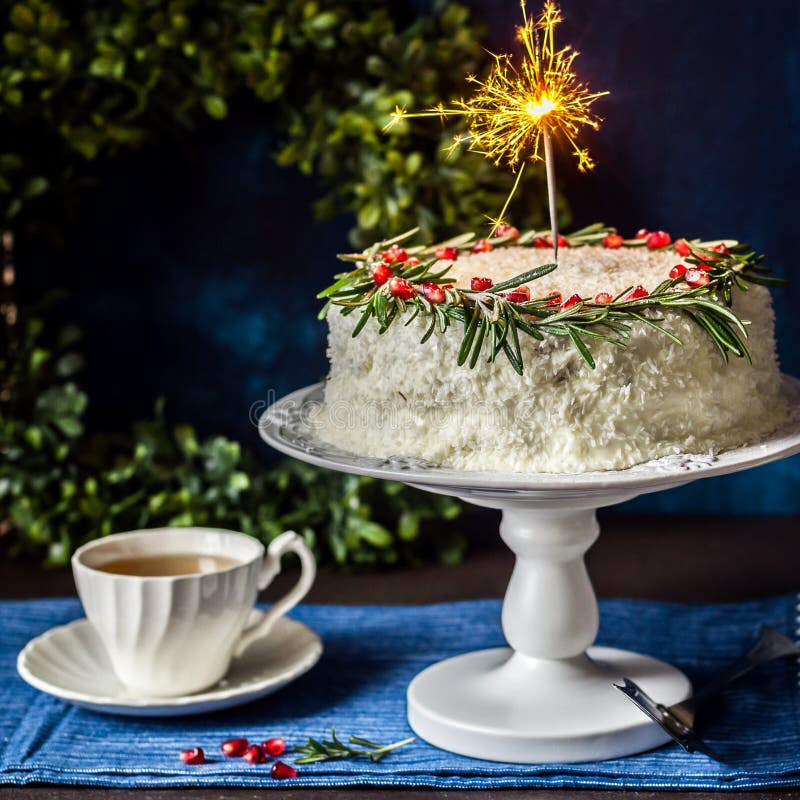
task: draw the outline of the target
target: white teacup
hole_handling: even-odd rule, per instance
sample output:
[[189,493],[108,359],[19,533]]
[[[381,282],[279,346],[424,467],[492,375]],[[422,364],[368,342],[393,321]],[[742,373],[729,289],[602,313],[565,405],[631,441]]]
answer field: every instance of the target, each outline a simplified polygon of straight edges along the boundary
[[[229,531],[200,528],[164,528],[117,534],[90,542],[77,550],[71,560],[77,589],[87,616],[103,642],[117,676],[131,693],[148,696],[175,696],[193,693],[217,683],[227,672],[231,659],[268,632],[276,620],[302,600],[315,580],[316,568],[313,554],[299,535],[291,531],[281,534],[266,548],[253,537]],[[145,577],[104,571],[102,567],[120,559],[191,554],[234,561],[233,565],[200,573]],[[302,570],[296,585],[250,627],[245,626],[259,592],[280,572],[280,558],[290,550],[299,556]]]

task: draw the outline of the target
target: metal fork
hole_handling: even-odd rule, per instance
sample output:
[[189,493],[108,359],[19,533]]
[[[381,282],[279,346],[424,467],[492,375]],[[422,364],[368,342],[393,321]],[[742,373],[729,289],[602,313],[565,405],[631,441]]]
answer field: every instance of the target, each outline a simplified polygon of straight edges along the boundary
[[789,656],[800,656],[800,646],[772,627],[763,626],[758,638],[745,653],[719,672],[705,685],[688,699],[667,707],[655,701],[630,678],[623,678],[623,685],[613,684],[621,691],[639,708],[652,719],[689,753],[701,752],[716,760],[723,760],[703,740],[694,729],[695,718],[698,708],[711,698],[717,695],[730,684],[759,666],[774,660]]

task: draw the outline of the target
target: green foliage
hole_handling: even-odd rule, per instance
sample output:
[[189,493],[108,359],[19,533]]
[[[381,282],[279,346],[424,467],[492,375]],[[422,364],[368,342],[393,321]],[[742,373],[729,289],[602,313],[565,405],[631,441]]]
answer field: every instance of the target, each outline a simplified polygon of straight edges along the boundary
[[43,557],[49,565],[66,565],[73,549],[91,538],[143,527],[200,525],[240,530],[267,542],[289,527],[301,533],[322,562],[353,569],[417,562],[432,555],[449,564],[460,560],[465,544],[459,532],[441,522],[456,519],[461,505],[450,498],[410,489],[401,485],[322,470],[292,461],[271,470],[264,469],[235,442],[218,436],[200,440],[190,425],[167,426],[160,403],[154,420],[135,424],[129,436],[86,436],[82,422],[87,396],[70,380],[82,361],[73,348],[79,333],[70,327],[49,342],[39,317],[22,318],[13,328],[14,341],[8,339],[9,328],[3,325],[0,404],[0,534],[11,538],[11,553]]
[[[121,3],[26,0],[10,5],[0,64],[0,214],[5,227],[17,226],[21,213],[34,220],[41,210],[33,201],[78,185],[90,161],[137,147],[156,136],[184,131],[205,117],[221,121],[237,91],[272,106],[280,139],[279,162],[322,177],[330,191],[316,206],[321,217],[348,210],[357,217],[353,240],[362,244],[420,224],[425,234],[486,225],[485,214],[500,209],[514,177],[475,154],[457,152],[448,157],[443,150],[458,127],[404,123],[383,134],[382,129],[396,105],[422,109],[465,92],[464,75],[485,69],[487,56],[480,46],[481,29],[462,5],[438,3],[431,15],[413,18],[408,25],[399,24],[386,8],[366,0],[255,0],[246,4],[232,0],[131,0]],[[519,198],[519,222],[541,227],[543,219],[541,171],[528,169]]]

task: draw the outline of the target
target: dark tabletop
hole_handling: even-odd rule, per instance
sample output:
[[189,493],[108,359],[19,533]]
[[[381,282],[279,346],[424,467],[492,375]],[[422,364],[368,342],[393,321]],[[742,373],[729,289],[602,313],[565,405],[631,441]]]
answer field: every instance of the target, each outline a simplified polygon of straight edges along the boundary
[[[732,601],[800,591],[800,519],[796,517],[730,517],[630,516],[602,514],[603,534],[587,556],[588,567],[599,597],[629,597],[699,603]],[[465,562],[455,567],[433,565],[381,574],[349,575],[322,569],[309,596],[309,603],[378,604],[423,603],[502,596],[514,561],[497,536],[499,515],[477,509],[464,519],[473,545]],[[567,800],[650,800],[668,795],[669,800],[721,797],[731,793],[677,792],[672,793],[553,790],[479,790],[475,791],[374,789],[292,790],[279,786],[260,789],[224,789],[130,790],[42,786],[0,787],[0,800],[65,800],[77,797],[87,800],[244,800],[279,797],[284,800],[369,800],[385,796],[397,800],[418,800],[423,797],[453,800],[522,800]],[[74,587],[69,571],[47,571],[33,565],[0,560],[0,598],[74,595]],[[800,800],[800,789],[769,792],[736,792],[735,797],[743,800],[789,798]],[[294,577],[285,573],[274,582],[264,599],[281,594]]]

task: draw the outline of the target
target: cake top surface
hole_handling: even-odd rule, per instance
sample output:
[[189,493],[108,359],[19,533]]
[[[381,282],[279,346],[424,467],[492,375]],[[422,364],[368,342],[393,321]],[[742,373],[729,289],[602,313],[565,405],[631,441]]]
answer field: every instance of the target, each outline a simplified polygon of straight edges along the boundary
[[[558,254],[558,269],[528,284],[533,296],[541,296],[558,291],[565,297],[575,293],[585,296],[591,296],[599,292],[607,292],[613,295],[635,285],[643,285],[650,290],[666,278],[671,268],[682,261],[680,256],[672,251],[651,251],[644,247],[617,249],[609,249],[599,246],[561,247]],[[555,263],[554,251],[548,248],[506,247],[489,252],[466,255],[455,262],[446,277],[459,287],[468,288],[473,277],[489,277],[496,284],[544,264]]]

